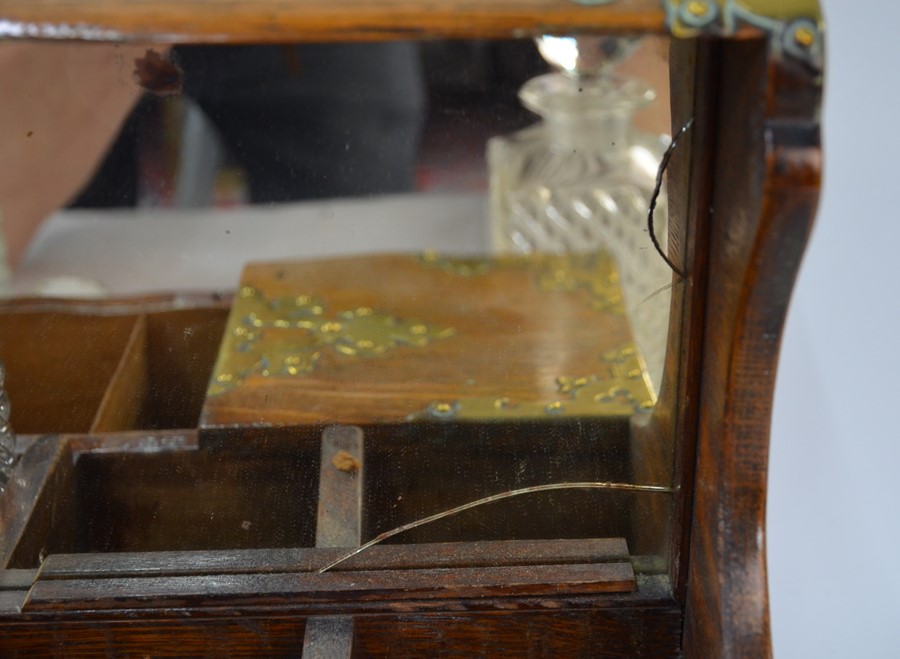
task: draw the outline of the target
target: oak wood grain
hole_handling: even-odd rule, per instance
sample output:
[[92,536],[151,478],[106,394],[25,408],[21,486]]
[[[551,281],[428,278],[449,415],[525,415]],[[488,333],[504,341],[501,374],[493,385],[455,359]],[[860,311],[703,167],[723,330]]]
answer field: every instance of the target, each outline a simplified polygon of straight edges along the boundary
[[517,566],[417,569],[277,574],[234,574],[193,576],[69,579],[38,580],[31,589],[24,612],[32,613],[67,610],[85,610],[159,608],[175,608],[191,606],[242,608],[261,605],[274,601],[288,601],[308,604],[348,600],[386,602],[404,600],[478,598],[508,596],[580,595],[629,592],[635,589],[634,573],[629,561],[611,563],[544,566]]
[[[317,445],[300,441],[291,454],[245,455],[223,455],[208,451],[170,451],[139,453],[81,454],[77,466],[77,482],[71,490],[77,492],[80,523],[76,546],[79,551],[136,551],[261,548],[268,547],[312,546],[315,532]],[[56,496],[65,498],[66,492],[57,492]]]
[[765,41],[722,43],[720,106],[715,155],[717,174],[710,213],[710,247],[695,496],[691,531],[686,616],[685,647],[687,656],[768,657],[771,653],[765,555],[765,502],[769,428],[780,338],[790,293],[815,212],[819,189],[821,161],[818,124],[819,82],[814,73],[788,61],[769,58]]
[[62,432],[87,432],[90,427],[107,387],[118,366],[130,337],[135,321],[133,316],[101,316],[87,322],[79,313],[14,312],[0,316],[0,358],[7,368],[6,388],[12,402],[12,423],[17,432],[31,434]]
[[[313,552],[342,551],[314,549],[130,554],[52,554],[47,558],[20,614],[7,607],[0,610],[0,624],[7,656],[57,656],[63,651],[80,655],[191,652],[206,654],[296,656],[307,616],[354,614],[357,620],[354,642],[365,656],[416,656],[420,653],[466,654],[475,646],[490,652],[551,652],[555,656],[676,656],[679,645],[681,612],[668,596],[665,583],[644,578],[633,593],[608,593],[609,588],[635,588],[625,546],[621,539],[601,539],[375,547],[324,576],[297,571],[318,567]],[[49,438],[33,447],[66,448],[64,470],[73,479],[73,454],[78,462],[134,456],[192,454],[201,448],[182,432],[156,433],[139,442],[136,434]],[[284,444],[269,442],[273,455],[284,457],[290,432],[284,429]],[[257,455],[244,444],[232,445],[238,454]],[[56,464],[36,452],[31,457],[47,465]],[[203,451],[221,452],[224,448],[209,442]],[[15,594],[19,607],[24,590]],[[318,444],[310,439],[311,455]]]
[[0,498],[0,568],[32,568],[38,565],[38,554],[49,547],[61,551],[66,551],[66,545],[52,545],[48,537],[52,532],[55,519],[67,520],[74,507],[74,501],[70,498],[61,502],[55,501],[52,495],[59,489],[70,489],[72,473],[68,467],[69,449],[55,437],[45,437],[37,440],[20,459],[14,475]]
[[684,591],[687,535],[682,530],[690,516],[699,388],[706,278],[706,238],[710,189],[715,176],[711,168],[711,138],[715,124],[716,84],[715,57],[708,54],[715,46],[713,42],[696,40],[672,40],[669,45],[672,135],[677,135],[692,121],[687,133],[681,136],[666,171],[668,256],[685,275],[673,272],[666,355],[659,397],[650,417],[633,417],[631,425],[631,448],[634,479],[641,482],[676,482],[679,488],[673,501],[654,499],[635,500],[633,519],[636,553],[657,555],[666,559],[675,593],[682,599]]
[[[329,424],[365,424],[397,422],[428,411],[430,404],[481,399],[491,408],[495,401],[506,399],[512,404],[533,404],[548,421],[555,417],[542,411],[549,402],[568,398],[560,393],[559,378],[610,378],[610,367],[602,355],[633,343],[627,317],[600,302],[583,279],[605,277],[615,266],[610,256],[602,253],[588,259],[512,258],[481,261],[485,271],[462,275],[442,261],[428,262],[414,255],[383,255],[247,265],[240,286],[259,292],[262,297],[232,310],[214,375],[238,376],[244,368],[251,371],[235,386],[219,393],[212,384],[202,412],[201,426]],[[403,322],[413,322],[448,335],[429,339],[424,346],[399,341],[380,355],[346,354],[306,329],[267,327],[258,330],[259,338],[245,350],[239,349],[236,332],[247,330],[245,318],[277,300],[303,297],[319,302],[321,322],[329,318],[344,331],[343,313],[365,307]],[[314,345],[318,359],[310,369],[289,376],[280,363],[279,349],[307,355]],[[246,355],[267,360],[269,375],[246,361]],[[559,285],[552,279],[560,273]]]
[[[600,609],[576,611],[520,611],[470,615],[454,613],[388,616],[358,616],[356,640],[361,657],[490,656],[615,657],[675,658],[679,656],[681,615],[677,607],[670,607]],[[103,625],[78,619],[56,622],[25,622],[15,625],[15,637],[5,636],[5,657],[30,659],[71,655],[89,658],[116,657],[171,656],[175,653],[188,656],[269,657],[297,657],[304,636],[304,618],[279,615],[247,615],[237,617],[170,619],[133,619],[128,624],[110,623]]]
[[[764,40],[700,45],[695,59],[674,57],[681,79],[711,98],[699,104],[687,93],[676,99],[676,117],[706,113],[683,157],[693,162],[673,162],[673,197],[672,250],[689,265],[687,286],[673,295],[674,307],[690,309],[670,347],[691,369],[669,388],[671,420],[657,416],[658,428],[676,428],[674,472],[679,483],[669,572],[653,598],[642,591],[623,595],[562,596],[539,590],[533,597],[468,599],[471,578],[430,600],[385,599],[384,593],[403,585],[433,586],[434,578],[414,580],[442,568],[420,563],[421,574],[379,569],[369,582],[388,589],[354,602],[361,653],[372,656],[485,655],[763,657],[771,655],[766,588],[764,510],[768,431],[778,347],[786,305],[815,208],[821,169],[817,114],[821,82],[810,72],[770,55]],[[106,456],[100,442],[81,439],[77,470],[72,449],[50,439],[36,441],[17,471],[24,484],[14,481],[0,503],[0,548],[6,565],[32,569],[46,552],[136,547],[158,510],[145,484],[171,485],[162,518],[184,541],[214,544],[199,520],[210,511],[190,500],[239,502],[238,511],[220,510],[235,538],[259,491],[271,493],[318,466],[312,443],[300,432],[289,451],[277,442],[247,443],[223,463],[221,453],[204,463],[188,453],[221,450],[214,432],[204,431],[204,441],[149,456],[133,450],[130,436]],[[7,0],[0,8],[3,29],[15,37],[186,42],[263,42],[443,37],[504,37],[566,30],[663,31],[664,15],[656,0],[626,0],[592,8],[556,0],[505,0],[485,3],[339,2],[264,0],[258,3]],[[174,581],[147,576],[152,559],[109,563],[123,571],[113,578],[48,579],[40,586],[30,615],[0,615],[5,653],[14,656],[54,656],[71,650],[84,656],[173,651],[240,656],[294,656],[302,642],[305,616],[346,612],[322,600],[294,609],[277,595],[294,588],[295,572],[230,573],[238,559],[203,554],[222,571],[200,576],[190,571],[191,554],[168,556]],[[386,487],[366,501],[379,528],[466,495],[465,479],[477,473],[506,488],[512,482],[509,438],[478,426],[467,429],[470,443],[455,449],[391,428],[401,439],[368,455],[367,464]],[[594,428],[567,436],[550,426],[538,428],[548,452],[570,450],[568,467],[631,475],[627,450],[648,457],[646,475],[666,475],[666,450],[654,453],[628,443],[620,427],[608,443],[595,441]],[[80,383],[79,394],[90,393],[90,411],[56,429],[85,429],[113,371],[119,366],[136,317],[149,308],[111,303],[94,307],[108,345],[86,342],[85,358],[95,380]],[[540,529],[554,533],[578,527],[572,511],[609,506],[599,499],[537,502],[528,508]],[[27,431],[31,419],[60,419],[42,411],[58,405],[59,399],[23,403],[31,389],[11,379],[15,404]],[[49,317],[76,316],[92,305],[29,303],[16,309],[0,304],[5,321],[39,311]],[[133,517],[126,533],[108,542],[74,526],[79,509],[110,528]],[[512,576],[535,571],[489,573],[473,564],[488,592],[506,593]],[[19,325],[0,321],[0,345],[28,345]],[[477,531],[486,518],[474,518],[467,526],[439,529],[416,539]],[[220,488],[223,482],[242,480],[253,463],[245,500]],[[148,613],[136,618],[116,607],[143,593]],[[450,459],[458,459],[443,492],[428,488]],[[216,587],[226,606],[213,615],[203,604]],[[89,608],[109,596],[111,583],[122,597],[107,611]],[[311,523],[286,539],[296,544],[311,543]],[[171,585],[195,586],[186,608]],[[245,546],[268,544],[276,531],[272,525]],[[540,474],[547,461],[525,464],[525,479]],[[576,586],[584,563],[562,565]],[[48,339],[49,346],[68,346],[75,333]],[[289,492],[307,506],[311,521],[313,494]],[[620,513],[611,525],[637,536]],[[49,372],[64,393],[68,372]],[[61,353],[74,372],[81,354]],[[269,457],[254,462],[247,457],[262,446]],[[347,572],[338,571],[327,578],[346,585]],[[229,438],[253,436],[253,430],[231,430]],[[59,327],[77,328],[84,318],[74,318]],[[667,595],[670,583],[685,609]],[[91,482],[111,489],[90,494]],[[627,502],[612,498],[614,509],[628,508]],[[698,66],[693,83],[684,67]],[[522,446],[535,454],[532,435]],[[471,441],[491,437],[490,448]],[[278,518],[278,497],[269,497]],[[506,524],[511,508],[497,516]],[[510,528],[528,528],[520,518]],[[275,472],[273,490],[264,487]]]
[[131,429],[153,429],[196,428],[205,396],[206,388],[215,360],[228,312],[228,306],[220,302],[192,308],[165,309],[144,314],[147,326],[146,343],[143,347],[146,356],[148,387],[143,403],[141,416]]
[[[40,568],[42,579],[104,577],[167,576],[206,574],[311,572],[331,563],[347,552],[346,548],[304,548],[183,552],[55,554],[48,556]],[[436,543],[377,545],[335,566],[331,571],[473,567],[513,565],[528,566],[582,563],[622,562],[630,557],[623,538],[485,541],[476,543]]]
[[605,32],[664,32],[665,14],[658,0],[623,0],[605,5],[580,4],[566,0],[497,0],[444,2],[440,0],[341,0],[327,3],[314,0],[256,0],[252,3],[233,0],[167,0],[153,3],[122,0],[5,0],[0,9],[4,37],[184,43],[263,43],[297,41],[333,41],[403,39],[433,37],[456,38],[506,38],[560,31],[601,30]]
[[133,327],[118,364],[107,385],[102,399],[94,416],[90,432],[109,432],[132,429],[138,427],[144,400],[147,396],[149,385],[149,379],[147,373],[147,354],[145,349],[147,329],[146,317],[140,316],[135,319]]
[[675,531],[669,535],[669,574],[676,598],[684,602],[687,577],[689,535],[685,530],[691,518],[694,487],[698,417],[702,399],[700,395],[703,355],[703,338],[708,280],[709,216],[713,183],[716,179],[713,159],[718,107],[718,44],[712,41],[673,41],[670,45],[670,61],[672,76],[672,99],[673,135],[693,119],[693,124],[683,152],[674,157],[669,169],[669,218],[675,227],[680,227],[675,255],[684,266],[687,276],[681,287],[674,291],[671,317],[681,319],[681,335],[671,335],[670,360],[681,368],[672,370],[669,392],[674,398],[669,416],[658,426],[657,443],[673,442],[673,480],[680,485],[671,512],[671,527]]
[[[363,431],[357,426],[331,426],[322,431],[319,470],[319,491],[316,528],[316,548],[337,547],[358,547],[362,541],[361,534],[363,512],[362,491],[364,476]],[[305,658],[349,659],[353,651],[354,621],[353,616],[313,616],[307,619],[302,654]]]

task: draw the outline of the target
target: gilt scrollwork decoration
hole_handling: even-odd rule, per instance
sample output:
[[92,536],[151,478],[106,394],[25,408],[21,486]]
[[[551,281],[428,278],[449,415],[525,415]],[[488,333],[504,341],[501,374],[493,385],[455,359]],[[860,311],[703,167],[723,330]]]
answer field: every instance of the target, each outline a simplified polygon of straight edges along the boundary
[[732,36],[746,30],[754,30],[769,35],[773,54],[777,57],[788,57],[800,61],[818,71],[822,69],[824,52],[821,14],[818,0],[663,0],[668,28],[674,37],[691,37],[703,34],[711,34],[719,36]]
[[[733,36],[745,31],[761,32],[769,36],[773,54],[777,57],[786,57],[800,61],[817,71],[822,71],[824,56],[822,18],[819,0],[660,0],[666,17],[666,26],[672,35],[681,38],[689,38],[704,34],[719,36]],[[625,3],[625,0],[571,0],[576,4],[588,7],[593,7]]]

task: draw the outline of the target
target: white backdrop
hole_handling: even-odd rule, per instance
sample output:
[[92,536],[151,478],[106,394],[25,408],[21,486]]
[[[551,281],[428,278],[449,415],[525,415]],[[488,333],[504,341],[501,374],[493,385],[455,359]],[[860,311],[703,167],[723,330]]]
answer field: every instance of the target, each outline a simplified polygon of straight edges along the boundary
[[768,539],[771,610],[775,652],[778,659],[900,657],[900,426],[896,413],[900,406],[900,279],[896,274],[900,253],[900,4],[875,0],[821,0],[826,13],[828,58],[824,114],[826,173],[820,213],[791,306],[777,385],[769,480]]

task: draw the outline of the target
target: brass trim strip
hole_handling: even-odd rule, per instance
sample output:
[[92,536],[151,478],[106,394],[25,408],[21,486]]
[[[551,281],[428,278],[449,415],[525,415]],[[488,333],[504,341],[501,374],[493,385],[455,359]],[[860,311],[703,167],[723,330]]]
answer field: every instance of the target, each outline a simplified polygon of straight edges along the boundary
[[747,34],[763,34],[769,37],[773,55],[777,58],[785,57],[798,60],[818,71],[823,68],[824,50],[823,19],[818,0],[661,0],[665,11],[667,28],[672,35],[679,38],[688,38],[703,35],[712,35],[720,37],[737,37]]

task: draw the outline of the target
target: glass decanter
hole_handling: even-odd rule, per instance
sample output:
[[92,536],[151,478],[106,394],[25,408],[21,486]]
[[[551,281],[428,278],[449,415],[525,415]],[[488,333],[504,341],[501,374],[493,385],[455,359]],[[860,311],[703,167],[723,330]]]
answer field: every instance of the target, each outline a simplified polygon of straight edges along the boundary
[[[558,70],[528,80],[518,93],[523,104],[543,120],[519,132],[490,139],[487,151],[490,185],[490,220],[493,248],[499,253],[560,253],[605,251],[615,258],[625,305],[635,339],[654,385],[660,383],[670,300],[665,288],[672,280],[672,273],[653,247],[648,232],[647,215],[659,164],[670,138],[641,132],[632,125],[633,113],[656,98],[652,89],[640,80],[613,74],[613,68],[632,53],[640,40],[626,37],[544,37],[536,41],[542,56]],[[663,189],[654,215],[655,235],[666,250],[666,197]]]

